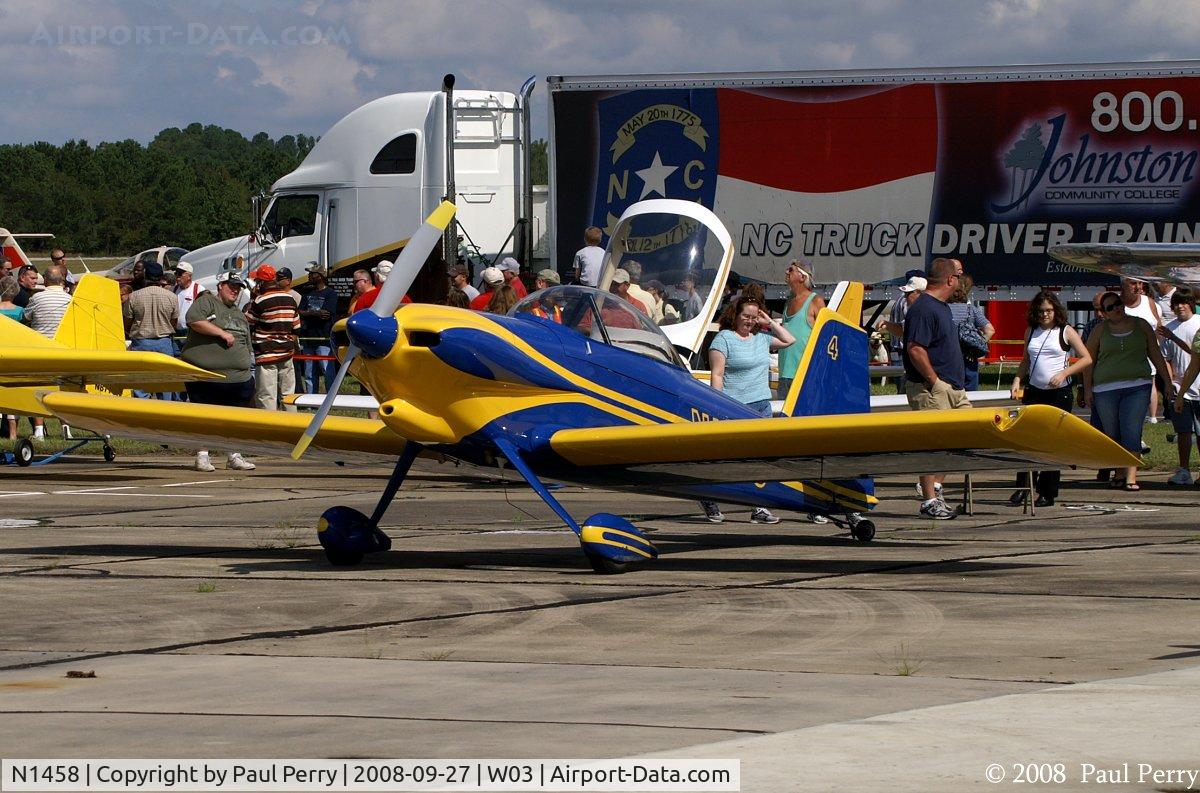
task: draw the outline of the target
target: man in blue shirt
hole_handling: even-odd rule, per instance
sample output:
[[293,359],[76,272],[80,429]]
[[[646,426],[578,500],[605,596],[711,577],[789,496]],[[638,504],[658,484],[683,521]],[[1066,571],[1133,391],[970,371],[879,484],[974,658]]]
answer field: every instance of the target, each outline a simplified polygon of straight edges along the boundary
[[[904,324],[904,360],[907,398],[912,410],[942,410],[970,408],[965,388],[965,370],[957,329],[946,302],[953,293],[959,277],[954,259],[938,258],[929,267],[927,289],[908,309]],[[952,519],[958,514],[940,498],[941,485],[944,475],[920,477],[923,502],[920,511],[925,516],[940,520]]]
[[[315,263],[307,269],[311,289],[301,297],[299,312],[302,322],[300,335],[303,339],[302,352],[306,355],[329,356],[332,352],[331,333],[337,311],[338,296],[336,290],[329,286],[324,267]],[[337,366],[334,360],[305,360],[304,365],[304,380],[308,393],[320,393],[319,380],[323,374],[327,390],[336,375]]]

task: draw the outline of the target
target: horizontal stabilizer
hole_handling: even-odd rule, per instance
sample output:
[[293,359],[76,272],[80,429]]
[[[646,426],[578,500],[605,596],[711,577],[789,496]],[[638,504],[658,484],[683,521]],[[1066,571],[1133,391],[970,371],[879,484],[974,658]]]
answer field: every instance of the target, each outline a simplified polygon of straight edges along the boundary
[[33,349],[14,346],[0,346],[0,385],[17,386],[97,384],[107,386],[125,386],[150,382],[173,382],[223,379],[221,375],[196,367],[183,361],[161,353],[74,349],[68,349],[50,343],[53,347]]

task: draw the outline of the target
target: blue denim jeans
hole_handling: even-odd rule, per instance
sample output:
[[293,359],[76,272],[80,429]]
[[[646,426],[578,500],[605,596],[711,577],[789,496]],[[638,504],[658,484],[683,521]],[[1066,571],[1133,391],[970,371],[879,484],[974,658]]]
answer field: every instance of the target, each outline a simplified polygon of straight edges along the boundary
[[1141,385],[1100,392],[1093,394],[1093,410],[1099,414],[1103,432],[1135,456],[1140,456],[1142,432],[1149,408],[1151,385]]
[[[319,387],[319,382],[323,376],[326,392],[336,375],[337,367],[336,359],[328,361],[304,361],[304,381],[307,392],[311,394],[323,393]],[[328,341],[324,343],[306,343],[301,347],[304,355],[332,355],[332,344]]]
[[[168,337],[160,339],[133,339],[128,349],[132,351],[138,351],[157,352],[171,357],[175,357],[175,346],[172,338]],[[174,392],[165,392],[154,394],[139,390],[133,390],[133,396],[139,398],[150,398],[156,396],[160,399],[168,401],[174,401],[178,399]]]
[[771,417],[772,415],[771,400],[767,399],[768,400],[761,400],[745,404],[747,407],[756,412],[759,416],[766,417]]
[[979,366],[978,359],[964,358],[965,390],[970,391],[978,391],[980,382]]

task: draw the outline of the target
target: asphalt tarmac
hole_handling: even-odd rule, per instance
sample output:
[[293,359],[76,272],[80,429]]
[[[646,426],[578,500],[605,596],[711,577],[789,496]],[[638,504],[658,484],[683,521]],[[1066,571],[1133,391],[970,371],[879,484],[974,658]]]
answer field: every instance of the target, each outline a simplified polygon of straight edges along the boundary
[[883,482],[875,543],[858,544],[837,528],[792,517],[773,527],[749,523],[749,509],[729,507],[724,525],[708,524],[691,503],[574,487],[558,494],[579,519],[599,510],[624,514],[649,532],[663,556],[644,568],[618,577],[593,574],[573,538],[531,491],[480,476],[456,482],[454,468],[421,462],[383,520],[394,548],[350,570],[329,567],[315,539],[316,517],[335,503],[370,511],[389,471],[259,459],[255,473],[190,471],[188,457],[116,462],[77,458],[43,468],[0,468],[0,756],[36,758],[307,758],[634,757],[740,758],[743,790],[954,790],[987,784],[987,766],[999,763],[1010,786],[1025,763],[1064,764],[1066,789],[1094,789],[1085,764],[1105,766],[1136,765],[1200,769],[1200,536],[1196,489],[1168,488],[1163,475],[1146,477],[1139,495],[1105,490],[1086,473],[1069,474],[1060,504],[1029,517],[1006,503],[1011,489],[977,489],[975,515],[938,523],[919,518],[911,480]]

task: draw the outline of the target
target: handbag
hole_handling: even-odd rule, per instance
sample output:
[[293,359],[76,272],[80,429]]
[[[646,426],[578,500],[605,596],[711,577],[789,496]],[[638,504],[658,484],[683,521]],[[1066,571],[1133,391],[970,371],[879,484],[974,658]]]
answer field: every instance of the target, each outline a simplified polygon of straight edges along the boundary
[[987,342],[973,322],[972,318],[969,314],[965,319],[958,323],[958,337],[963,356],[973,360],[987,355],[989,351]]

